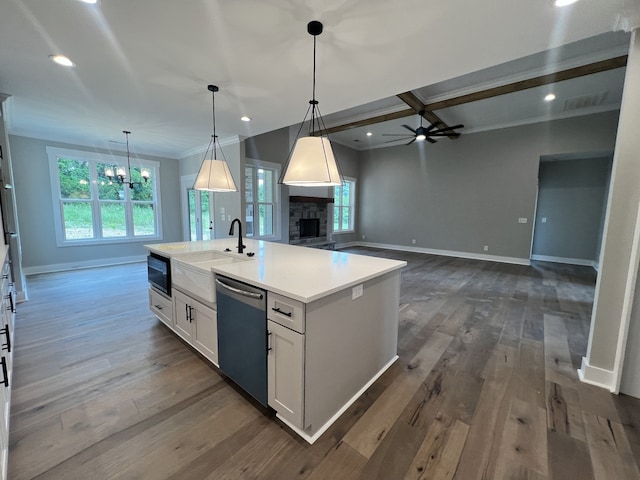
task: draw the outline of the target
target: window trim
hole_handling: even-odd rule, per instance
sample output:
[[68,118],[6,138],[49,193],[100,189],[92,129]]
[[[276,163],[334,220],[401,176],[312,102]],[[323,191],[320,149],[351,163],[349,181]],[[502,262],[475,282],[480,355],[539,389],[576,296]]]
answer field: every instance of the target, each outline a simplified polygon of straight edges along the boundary
[[[117,237],[97,237],[85,239],[77,239],[69,240],[64,238],[64,231],[62,207],[63,200],[60,196],[60,182],[58,170],[58,158],[61,157],[72,160],[96,164],[101,163],[127,165],[127,156],[122,156],[119,152],[107,154],[47,146],[46,151],[48,155],[53,216],[56,235],[56,243],[58,247],[144,242],[162,240],[163,236],[162,223],[161,198],[159,185],[160,181],[160,162],[146,159],[135,158],[132,168],[143,167],[152,170],[154,201],[146,202],[132,201],[128,194],[125,203],[125,208],[136,203],[148,203],[153,204],[156,217],[156,227],[157,233],[153,235]],[[90,202],[93,213],[93,223],[94,233],[101,233],[101,222],[99,213],[101,202],[107,201],[98,199],[92,193],[92,198],[80,201]],[[90,183],[96,181],[92,172],[96,172],[95,168],[90,170]],[[125,209],[125,222],[129,215]]]
[[[355,178],[343,176],[343,181],[352,183],[351,193],[350,197],[352,200],[352,204],[348,206],[351,214],[350,219],[350,229],[341,229],[337,230],[333,229],[333,233],[338,235],[343,234],[355,233],[355,219],[356,197],[356,185],[357,181]],[[336,204],[335,199],[336,195],[335,194],[336,188],[342,189],[342,186],[338,187],[334,187],[333,195],[334,199],[333,209],[344,207],[342,204]],[[332,227],[335,227],[334,220],[334,212],[332,212],[331,221]],[[341,213],[339,213],[340,217],[341,220]]]
[[[278,180],[282,166],[277,163],[269,162],[250,158],[246,158],[244,167],[242,172],[243,192],[242,191],[243,219],[246,223],[246,208],[249,204],[246,200],[246,167],[250,167],[258,169],[261,168],[273,170],[273,199],[272,203],[274,206],[273,212],[274,216],[273,234],[266,236],[253,235],[249,237],[258,240],[262,240],[277,241],[281,239],[281,224],[282,220],[281,207],[281,189]],[[253,201],[255,215],[257,203],[259,202]],[[255,221],[254,223],[254,232],[255,230]]]

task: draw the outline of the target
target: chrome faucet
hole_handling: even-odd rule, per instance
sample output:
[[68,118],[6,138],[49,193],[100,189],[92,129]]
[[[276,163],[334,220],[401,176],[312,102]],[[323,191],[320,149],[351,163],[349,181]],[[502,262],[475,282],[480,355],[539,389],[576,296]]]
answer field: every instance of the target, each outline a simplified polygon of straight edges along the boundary
[[236,218],[231,222],[230,230],[229,231],[229,235],[234,235],[234,225],[237,221],[238,225],[238,243],[237,250],[238,248],[238,253],[242,254],[245,247],[245,246],[242,241],[242,225],[240,219]]

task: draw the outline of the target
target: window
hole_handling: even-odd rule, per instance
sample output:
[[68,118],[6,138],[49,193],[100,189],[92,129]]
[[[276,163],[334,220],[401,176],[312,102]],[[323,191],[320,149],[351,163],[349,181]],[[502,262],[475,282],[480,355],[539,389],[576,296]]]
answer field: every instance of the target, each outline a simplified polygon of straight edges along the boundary
[[[134,187],[130,189],[128,183],[121,184],[116,181],[110,181],[104,173],[107,168],[115,170],[114,165],[126,166],[128,160],[124,157],[47,147],[51,177],[53,206],[58,246],[94,243],[103,243],[159,239],[161,229],[159,224],[160,214],[157,187],[159,171],[159,162],[132,160],[131,177]],[[141,174],[142,169],[149,171],[149,179],[145,182]]]
[[279,218],[278,191],[279,165],[265,162],[255,162],[254,164],[246,164],[245,169],[245,221],[247,237],[256,237],[279,238]]
[[355,179],[345,177],[341,187],[334,187],[334,214],[333,229],[334,233],[347,232],[354,232],[355,191]]

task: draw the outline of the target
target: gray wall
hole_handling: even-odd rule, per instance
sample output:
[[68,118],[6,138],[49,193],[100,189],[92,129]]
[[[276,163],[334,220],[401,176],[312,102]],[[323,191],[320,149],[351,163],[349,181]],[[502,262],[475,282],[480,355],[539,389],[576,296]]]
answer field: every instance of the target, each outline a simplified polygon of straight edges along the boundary
[[[618,115],[616,111],[593,115],[472,134],[463,135],[457,140],[442,139],[436,144],[425,144],[378,149],[362,153],[360,168],[360,234],[365,235],[368,242],[472,254],[485,254],[529,260],[532,236],[532,224],[536,201],[539,158],[544,155],[583,152],[611,152],[614,146]],[[527,224],[517,223],[520,217],[527,218]],[[484,244],[490,248],[483,251]]]
[[[581,260],[589,263],[595,263],[599,255],[599,248],[603,225],[603,214],[611,169],[611,157],[572,160],[544,161],[540,162],[538,201],[532,254],[537,255]],[[541,223],[543,218],[547,219],[545,223]]]
[[[107,151],[75,145],[18,136],[10,136],[17,208],[20,225],[24,268],[33,271],[46,271],[52,266],[63,264],[84,264],[104,261],[105,265],[121,258],[147,255],[142,245],[149,242],[133,242],[95,245],[58,247],[56,241],[49,169],[46,147],[50,146],[85,151],[108,153]],[[177,241],[181,238],[179,201],[177,197],[179,181],[178,160],[142,155],[138,157],[160,162],[160,182],[163,233],[163,242]]]

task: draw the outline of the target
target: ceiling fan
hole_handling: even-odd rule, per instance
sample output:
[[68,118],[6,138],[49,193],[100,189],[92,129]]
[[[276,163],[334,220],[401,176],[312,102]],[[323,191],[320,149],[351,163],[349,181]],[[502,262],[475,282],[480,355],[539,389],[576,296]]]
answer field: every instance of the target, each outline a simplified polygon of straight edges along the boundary
[[413,135],[403,134],[381,134],[384,136],[398,136],[403,138],[391,140],[383,143],[389,143],[399,141],[399,140],[410,139],[410,141],[405,145],[409,145],[416,141],[422,141],[426,140],[430,143],[436,143],[436,141],[433,137],[450,137],[457,138],[461,134],[453,130],[465,127],[462,124],[440,128],[437,126],[442,125],[440,122],[436,122],[427,127],[423,127],[422,123],[424,111],[419,111],[420,121],[420,125],[418,128],[414,129],[407,125],[401,125],[405,128],[410,131]]

